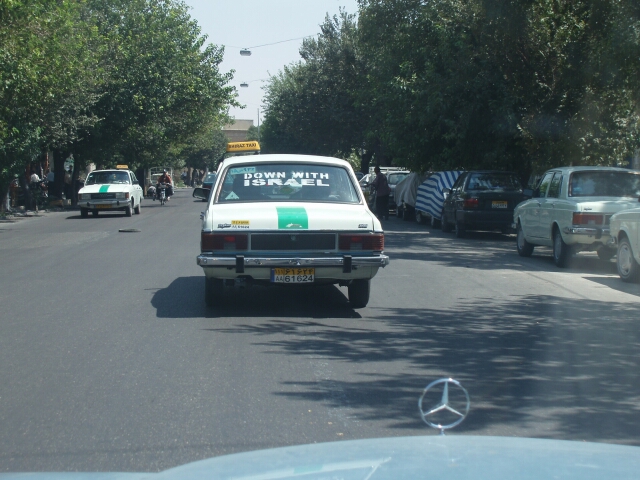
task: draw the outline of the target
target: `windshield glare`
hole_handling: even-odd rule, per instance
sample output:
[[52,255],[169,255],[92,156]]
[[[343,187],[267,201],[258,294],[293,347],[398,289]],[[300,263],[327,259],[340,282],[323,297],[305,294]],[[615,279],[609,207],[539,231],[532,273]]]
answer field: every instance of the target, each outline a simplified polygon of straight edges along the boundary
[[395,185],[405,178],[408,174],[409,173],[394,173],[388,175],[388,181],[389,185]]
[[481,174],[475,174],[470,176],[467,189],[470,190],[516,191],[522,190],[522,187],[517,177],[511,174],[489,173],[483,173]]
[[99,172],[92,172],[87,178],[85,185],[104,184],[130,184],[129,176],[127,172],[119,171],[101,171]]
[[359,203],[359,198],[348,171],[344,168],[336,166],[317,164],[255,164],[228,168],[225,172],[221,188],[214,203],[227,203],[248,201],[255,202],[298,202],[303,201],[345,203]]
[[582,172],[574,172],[571,176],[569,187],[569,196],[576,197],[594,196],[605,197],[640,197],[640,175],[636,173],[616,171],[586,171]]

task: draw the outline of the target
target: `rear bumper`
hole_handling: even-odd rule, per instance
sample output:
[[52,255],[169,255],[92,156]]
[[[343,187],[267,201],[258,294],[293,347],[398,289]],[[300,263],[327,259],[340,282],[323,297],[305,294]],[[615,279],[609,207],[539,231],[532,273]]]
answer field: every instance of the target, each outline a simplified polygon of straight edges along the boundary
[[499,211],[485,211],[459,210],[456,213],[456,220],[461,222],[468,228],[496,228],[511,227],[513,223],[513,210]]
[[566,227],[563,229],[563,233],[573,235],[584,235],[593,236],[597,239],[610,235],[610,227],[579,227],[573,226],[571,227]]
[[197,264],[204,268],[227,267],[235,267],[238,271],[242,267],[264,267],[268,268],[283,267],[341,267],[345,268],[362,266],[375,267],[384,267],[389,264],[389,257],[385,255],[366,257],[353,256],[347,255],[332,257],[247,257],[242,255],[238,255],[231,257],[221,257],[210,254],[202,254],[197,256]]

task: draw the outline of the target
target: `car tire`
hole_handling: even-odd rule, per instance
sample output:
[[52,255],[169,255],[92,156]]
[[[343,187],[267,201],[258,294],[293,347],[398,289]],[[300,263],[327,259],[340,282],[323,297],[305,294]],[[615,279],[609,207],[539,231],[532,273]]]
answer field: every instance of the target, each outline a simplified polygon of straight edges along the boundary
[[455,225],[455,234],[456,238],[464,238],[466,234],[466,228],[463,222],[456,220]]
[[441,230],[445,233],[449,233],[453,230],[452,229],[451,225],[447,222],[447,219],[445,213],[443,212],[441,216]]
[[88,209],[84,208],[81,208],[80,211],[81,217],[84,218],[88,218]]
[[615,255],[616,257],[616,250],[613,249],[605,246],[598,248],[597,253],[599,259],[607,262],[611,260]]
[[569,266],[573,252],[571,246],[565,243],[562,237],[560,230],[556,227],[554,230],[553,239],[553,259],[556,266],[560,268],[565,268]]
[[93,217],[97,217],[99,213],[98,210],[93,210],[92,213]]
[[640,266],[634,258],[630,242],[626,236],[623,236],[619,241],[617,253],[617,268],[619,276],[623,281],[631,283],[636,283],[640,282]]
[[525,237],[520,222],[518,222],[517,227],[516,245],[518,254],[523,257],[530,257],[534,250],[534,245],[528,242]]
[[223,293],[223,280],[213,278],[205,277],[205,302],[208,307],[212,307],[220,304],[222,299]]
[[416,209],[415,212],[415,219],[418,224],[424,224],[426,223],[426,219],[424,215],[420,211]]
[[136,207],[134,209],[135,214],[140,214],[141,212],[141,203],[142,199],[140,199],[140,201]]
[[354,308],[364,308],[368,303],[370,296],[370,279],[359,279],[357,280],[353,280],[348,287],[348,291],[349,301],[353,309]]
[[132,203],[127,206],[125,210],[125,214],[127,217],[131,217],[132,216],[133,206],[133,201],[132,199]]

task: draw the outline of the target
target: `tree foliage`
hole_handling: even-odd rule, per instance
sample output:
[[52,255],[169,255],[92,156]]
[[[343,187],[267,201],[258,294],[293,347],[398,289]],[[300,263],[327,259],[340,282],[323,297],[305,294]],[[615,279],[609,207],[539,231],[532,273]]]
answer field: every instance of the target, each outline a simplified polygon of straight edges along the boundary
[[196,146],[215,150],[216,133],[228,119],[228,107],[237,105],[235,89],[229,85],[233,72],[223,73],[218,69],[223,57],[223,48],[206,44],[197,24],[189,15],[187,6],[181,0],[11,0],[0,3],[0,182],[3,198],[10,179],[21,172],[43,151],[55,151],[57,163],[71,153],[80,164],[92,161],[105,166],[123,161],[136,168],[171,162],[177,165],[185,162],[185,156],[192,155]]
[[622,164],[639,148],[638,129],[640,26],[640,6],[632,0],[447,0],[428,2],[419,0],[360,0],[358,22],[343,12],[341,16],[325,20],[317,39],[305,41],[301,49],[302,60],[273,76],[267,88],[264,149],[340,155],[353,150],[375,155],[376,163],[392,156],[395,163],[419,170],[454,168],[492,168],[516,170],[524,176],[548,167],[569,164]]

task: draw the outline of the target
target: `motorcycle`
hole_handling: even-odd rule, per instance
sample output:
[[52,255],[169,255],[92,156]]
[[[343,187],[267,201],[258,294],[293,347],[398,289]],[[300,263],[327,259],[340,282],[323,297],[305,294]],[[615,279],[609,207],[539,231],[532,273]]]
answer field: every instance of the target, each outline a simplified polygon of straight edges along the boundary
[[159,186],[157,194],[160,201],[161,205],[164,205],[166,202],[166,194],[167,184],[162,182]]

